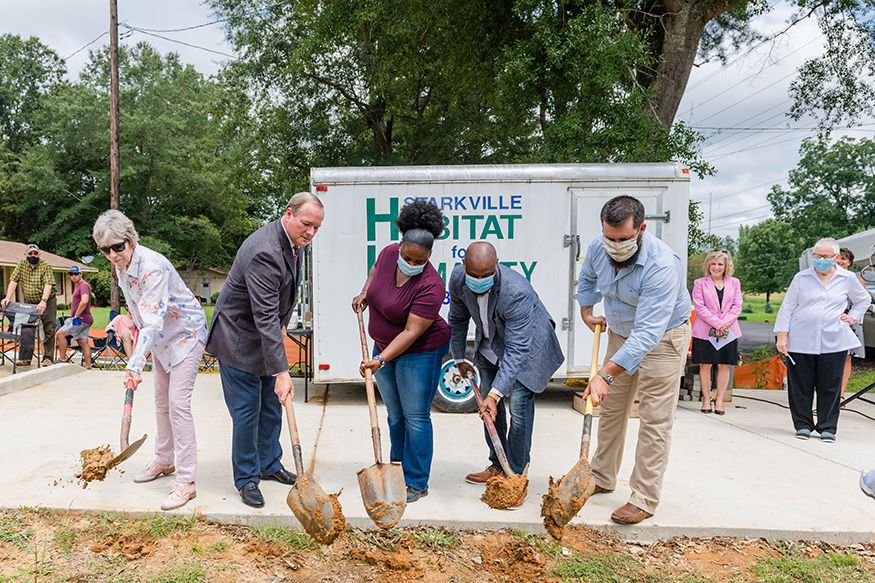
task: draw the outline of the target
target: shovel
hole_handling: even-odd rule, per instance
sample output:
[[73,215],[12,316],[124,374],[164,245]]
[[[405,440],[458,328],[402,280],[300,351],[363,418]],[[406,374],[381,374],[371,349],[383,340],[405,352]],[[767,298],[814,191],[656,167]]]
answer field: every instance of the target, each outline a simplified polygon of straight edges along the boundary
[[300,442],[291,395],[284,402],[288,427],[293,445],[293,455],[298,477],[287,497],[287,503],[290,508],[307,533],[318,542],[324,544],[331,544],[345,528],[345,519],[338,499],[339,493],[328,496],[319,485],[311,473],[304,471]]
[[[588,458],[592,424],[592,413],[593,407],[591,397],[587,395],[579,461],[571,470],[554,485],[551,476],[547,495],[544,495],[541,511],[546,529],[555,539],[560,540],[563,534],[562,529],[580,510],[594,491],[595,483]],[[595,378],[598,367],[598,357],[601,326],[596,324],[594,331],[595,335],[590,374],[590,379]]]
[[[518,475],[514,473],[510,466],[493,421],[487,414],[483,419],[497,456],[505,476],[498,476],[488,479],[486,486],[486,490],[481,498],[485,502],[491,507],[502,510],[506,510],[516,505],[522,497],[528,483],[526,475],[528,467],[526,467],[523,475]],[[467,380],[481,409],[484,401],[473,375],[469,372]]]
[[[372,373],[370,369],[366,369],[366,385],[371,431],[375,457],[375,464],[368,468],[360,470],[357,475],[363,502],[368,516],[380,529],[391,529],[401,520],[406,506],[406,485],[401,464],[395,461],[385,465],[382,461],[382,452],[380,432],[378,421]],[[362,312],[357,312],[362,346],[363,360],[368,360],[368,351]]]
[[120,441],[121,453],[112,459],[107,466],[107,470],[115,467],[132,456],[143,444],[148,436],[145,433],[142,438],[133,443],[129,443],[129,436],[132,419],[132,412],[134,393],[134,380],[128,380],[126,388],[123,414],[121,428]]

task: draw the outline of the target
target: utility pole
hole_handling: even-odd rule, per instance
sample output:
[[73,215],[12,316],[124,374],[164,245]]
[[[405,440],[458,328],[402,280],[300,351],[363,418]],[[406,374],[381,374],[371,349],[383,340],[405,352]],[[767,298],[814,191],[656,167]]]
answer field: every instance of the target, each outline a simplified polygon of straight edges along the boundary
[[[110,208],[118,210],[120,206],[120,166],[119,143],[119,84],[118,61],[118,21],[117,0],[110,0],[110,180],[111,195]],[[111,269],[111,309],[120,312],[120,303],[118,279],[115,269]]]
[[708,232],[710,236],[712,233],[711,225],[712,223],[712,215],[713,217],[712,208],[712,194],[713,193],[709,192],[709,225]]

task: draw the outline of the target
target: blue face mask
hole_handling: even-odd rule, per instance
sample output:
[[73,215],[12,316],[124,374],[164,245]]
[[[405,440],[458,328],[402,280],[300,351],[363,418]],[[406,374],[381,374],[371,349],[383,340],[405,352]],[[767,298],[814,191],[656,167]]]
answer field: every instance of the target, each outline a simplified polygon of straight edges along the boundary
[[404,275],[410,276],[414,276],[419,274],[425,269],[425,264],[418,266],[413,266],[407,263],[399,256],[397,263],[399,268]]
[[829,271],[832,267],[834,263],[834,258],[819,258],[813,260],[814,268],[821,272],[825,272]]
[[494,274],[487,277],[481,278],[478,279],[466,274],[466,284],[471,291],[476,294],[482,294],[490,290],[494,283]]

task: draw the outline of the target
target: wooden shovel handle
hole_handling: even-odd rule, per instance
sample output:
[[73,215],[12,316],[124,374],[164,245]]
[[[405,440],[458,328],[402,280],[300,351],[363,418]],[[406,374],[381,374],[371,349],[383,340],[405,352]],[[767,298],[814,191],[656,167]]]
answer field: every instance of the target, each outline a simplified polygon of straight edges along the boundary
[[[377,415],[376,403],[372,372],[369,368],[365,370],[366,389],[368,402],[371,432],[375,458],[376,463],[382,463],[381,442],[380,432]],[[364,325],[362,311],[357,312],[362,347],[363,361],[370,361],[368,351],[367,340]]]
[[[504,472],[507,476],[511,476],[515,475],[509,464],[507,457],[498,435],[492,419],[487,415],[483,419],[491,439],[495,451]],[[479,407],[482,407],[484,400],[473,376],[469,375],[466,379],[470,385],[477,401]]]
[[304,470],[299,436],[293,406],[293,398],[289,394],[284,403],[286,414],[287,423],[293,447],[293,456],[296,468],[297,475],[300,477],[304,475]]
[[[580,452],[580,457],[588,459],[591,438],[593,406],[591,396],[587,394]],[[601,329],[601,324],[596,324],[594,330],[595,335],[591,362],[590,375],[590,380],[596,376],[598,369],[598,359]]]
[[121,426],[120,439],[120,451],[124,452],[130,444],[129,440],[129,436],[132,419],[132,410],[134,395],[134,382],[131,378],[126,384],[125,399]]

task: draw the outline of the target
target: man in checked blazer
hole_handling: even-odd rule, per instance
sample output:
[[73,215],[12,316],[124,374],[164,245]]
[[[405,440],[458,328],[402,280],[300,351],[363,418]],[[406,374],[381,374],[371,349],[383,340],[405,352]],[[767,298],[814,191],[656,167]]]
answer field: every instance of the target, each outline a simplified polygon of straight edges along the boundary
[[232,457],[234,481],[244,503],[253,507],[262,507],[265,503],[258,485],[261,479],[272,479],[288,485],[294,484],[296,476],[282,467],[282,451],[279,441],[282,422],[282,406],[287,396],[294,397],[294,390],[284,346],[285,330],[296,302],[304,249],[321,226],[324,214],[323,205],[316,196],[302,191],[291,198],[282,217],[262,227],[247,238],[238,251],[214,310],[206,350],[217,357],[225,400],[233,422]]
[[[466,377],[472,366],[464,361],[469,320],[475,323],[475,362],[481,373],[480,388],[485,400],[480,415],[489,415],[493,419],[511,468],[516,473],[522,473],[529,462],[534,416],[534,395],[544,391],[549,381],[564,359],[555,331],[555,324],[530,283],[522,275],[499,263],[495,248],[489,242],[474,242],[468,248],[462,264],[454,269],[449,283],[450,307],[448,321],[452,329],[450,345],[452,354],[462,375]],[[491,465],[486,470],[465,476],[469,483],[481,484],[502,472],[490,438],[486,433]],[[524,493],[518,504],[510,509],[520,507],[526,498]],[[510,424],[506,420],[506,410],[510,415]]]

